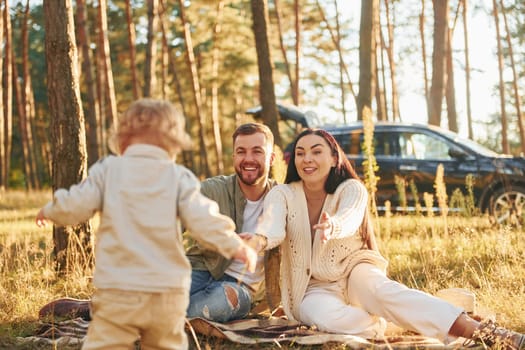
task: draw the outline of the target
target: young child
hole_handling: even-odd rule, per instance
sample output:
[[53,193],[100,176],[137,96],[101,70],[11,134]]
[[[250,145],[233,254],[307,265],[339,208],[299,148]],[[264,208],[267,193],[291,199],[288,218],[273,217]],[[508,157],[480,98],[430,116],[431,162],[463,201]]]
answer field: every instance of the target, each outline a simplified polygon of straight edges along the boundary
[[93,282],[96,290],[92,300],[92,320],[82,349],[129,349],[140,336],[142,349],[184,349],[188,346],[184,326],[191,276],[191,267],[185,255],[180,224],[187,228],[195,239],[208,248],[217,251],[227,258],[234,258],[247,263],[248,269],[253,272],[257,256],[235,232],[235,224],[231,219],[219,213],[217,204],[201,194],[199,181],[188,169],[174,162],[175,154],[190,146],[190,140],[184,129],[184,119],[169,102],[150,99],[140,99],[132,104],[119,121],[114,139],[119,156],[108,156],[92,166],[86,179],[68,190],[59,188],[54,194],[54,198],[39,211],[36,218],[37,226],[44,226],[48,219],[59,225],[73,225],[90,219],[96,212],[100,212],[100,223],[96,237],[95,253],[96,263]]

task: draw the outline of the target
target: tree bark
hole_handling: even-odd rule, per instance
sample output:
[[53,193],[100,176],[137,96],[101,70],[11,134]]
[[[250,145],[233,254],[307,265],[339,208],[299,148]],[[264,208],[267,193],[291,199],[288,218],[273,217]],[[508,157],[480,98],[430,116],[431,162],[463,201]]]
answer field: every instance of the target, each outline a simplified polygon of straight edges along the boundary
[[140,95],[139,91],[140,85],[138,80],[138,76],[136,64],[136,48],[135,44],[136,38],[135,26],[132,17],[132,13],[131,0],[125,0],[125,6],[128,38],[129,54],[131,75],[132,81],[132,85],[133,95],[134,99],[138,99]]
[[427,57],[426,49],[425,30],[424,32],[425,24],[425,0],[422,0],[422,6],[421,13],[419,17],[419,27],[421,44],[422,52],[423,71],[424,83],[424,94],[427,107],[427,120],[430,121],[431,117],[431,105],[429,87],[429,83],[427,62],[426,55]]
[[513,47],[511,39],[510,34],[505,8],[502,0],[500,0],[501,10],[503,16],[506,33],[506,39],[508,47],[508,54],[510,59],[513,76],[513,83],[512,83],[514,95],[514,102],[516,110],[517,120],[520,135],[521,151],[525,155],[525,129],[523,117],[521,110],[521,99],[519,90],[518,86],[518,82],[519,76],[516,70],[516,65],[514,60],[513,51]]
[[455,132],[459,131],[457,119],[457,115],[455,93],[455,85],[453,64],[452,47],[451,43],[452,41],[452,29],[449,29],[448,32],[446,62],[447,75],[446,84],[446,96],[447,106],[448,126],[449,130],[451,130]]
[[363,1],[361,5],[360,39],[359,56],[360,69],[359,80],[358,107],[358,119],[363,121],[363,112],[366,107],[372,112],[372,97],[375,90],[375,83],[376,79],[375,74],[376,50],[376,36],[375,31],[377,27],[379,0],[370,0],[368,1]]
[[396,64],[394,56],[394,26],[391,21],[390,17],[390,4],[389,0],[384,0],[385,8],[386,13],[385,16],[387,20],[388,42],[388,46],[386,46],[386,50],[390,69],[391,89],[392,116],[392,120],[396,121],[400,120],[399,100],[397,87],[396,76]]
[[[315,0],[322,19],[325,23],[330,34],[330,36],[335,47],[338,51],[339,56],[343,56],[342,49],[340,46],[338,38],[338,33],[334,34],[334,30],[332,29],[330,24],[327,19],[325,14],[318,0]],[[348,87],[354,99],[355,103],[357,107],[357,95],[355,92],[349,72],[344,60],[340,60],[341,68],[344,72],[345,77],[346,75]],[[334,2],[336,1],[338,0],[334,0]]]
[[183,0],[178,0],[179,4],[180,16],[183,27],[185,43],[186,43],[186,60],[190,75],[190,78],[193,92],[195,108],[199,125],[198,132],[199,130],[200,158],[200,165],[199,174],[203,175],[207,177],[211,176],[205,141],[205,129],[206,119],[204,115],[204,111],[202,109],[202,98],[200,90],[200,84],[198,78],[197,66],[196,66],[190,29],[190,25],[186,20]]
[[[344,77],[344,63],[343,54],[341,48],[341,32],[339,16],[339,11],[338,7],[337,0],[334,0],[336,30],[335,37],[336,35],[336,46],[338,54],[339,66],[339,81],[341,93],[341,106],[343,118],[343,121],[346,125],[347,121],[346,100],[346,96]],[[320,3],[317,1],[318,7]],[[323,14],[324,17],[324,11]]]
[[282,148],[282,144],[278,126],[278,114],[273,79],[273,69],[269,45],[268,34],[268,21],[267,0],[251,0],[253,27],[257,57],[260,86],[259,87],[259,93],[262,109],[262,118],[264,122],[270,129],[274,135],[276,145]]
[[[3,60],[4,55],[0,53],[0,193],[3,193],[7,187],[7,183],[8,179],[5,166],[6,157],[5,142],[5,132],[4,109],[4,98],[3,100],[4,90],[3,83],[4,71],[3,67],[4,59]],[[3,13],[2,6],[0,6],[0,43],[4,43],[4,18]]]
[[[77,65],[78,61],[74,33],[73,9],[71,0],[44,0],[45,22],[45,49],[47,60],[48,101],[51,118],[51,134],[53,142],[53,189],[68,188],[72,185],[81,181],[86,175],[87,156],[86,151],[84,125],[84,117],[81,104]],[[60,227],[54,226],[53,231],[54,250],[58,271],[65,272],[74,267],[68,264],[71,257],[69,253],[70,243],[77,241],[70,239],[70,235],[79,235],[85,251],[90,251],[89,239],[91,232],[91,225],[87,222],[74,226]],[[91,253],[83,258],[89,259]]]
[[219,85],[219,65],[220,57],[219,40],[221,32],[222,18],[224,4],[223,0],[219,0],[217,4],[217,11],[216,20],[213,31],[212,67],[211,108],[212,130],[213,128],[214,141],[216,157],[216,174],[223,174],[224,168],[222,142],[219,121],[219,99],[218,95]]
[[21,44],[22,74],[19,80],[17,65],[13,60],[13,75],[17,78],[13,82],[15,87],[17,107],[19,117],[18,124],[20,132],[20,139],[22,146],[22,150],[24,157],[24,169],[26,184],[26,188],[31,190],[40,188],[37,176],[36,169],[36,163],[33,136],[31,129],[32,112],[35,112],[31,105],[31,96],[32,92],[31,85],[31,79],[29,73],[29,37],[27,28],[29,19],[29,2],[27,2],[25,10],[22,16],[21,27]]
[[297,90],[296,86],[297,84],[296,78],[295,80],[292,75],[289,61],[287,56],[286,49],[284,43],[282,27],[281,21],[279,0],[274,0],[275,12],[277,28],[279,40],[280,49],[283,57],[286,74],[289,80],[290,84],[290,93],[292,98],[293,104],[297,106],[299,105],[299,101],[296,99],[297,95],[293,92]]
[[301,49],[301,9],[299,0],[294,0],[295,25],[295,32],[296,36],[295,45],[295,79],[294,90],[292,91],[293,99],[296,103],[297,106],[301,103],[300,98],[300,90],[299,86],[300,82],[300,69],[301,63],[300,65]]
[[89,32],[87,22],[87,16],[85,0],[76,0],[76,36],[78,45],[81,50],[81,62],[82,72],[81,76],[84,80],[86,95],[85,113],[86,119],[86,133],[88,157],[88,166],[92,165],[100,158],[99,129],[101,126],[97,124],[100,119],[99,112],[99,101],[96,96],[96,86],[93,75],[93,71],[92,56],[90,48],[91,43],[89,37]]
[[[102,71],[98,73],[103,76],[104,94],[99,97],[108,102],[102,105],[99,105],[105,109],[101,110],[101,116],[108,116],[105,121],[105,124],[101,124],[101,128],[105,131],[108,127],[112,129],[116,126],[117,120],[117,109],[112,68],[110,53],[110,48],[109,41],[107,36],[108,32],[107,19],[107,0],[99,0],[98,12],[99,36],[98,48],[99,50],[99,57]],[[107,140],[104,133],[104,140],[103,145],[106,146]],[[107,152],[106,147],[104,147],[103,150],[103,156]]]
[[[262,109],[262,118],[264,122],[270,129],[274,136],[275,144],[282,149],[282,144],[278,124],[278,115],[273,80],[273,70],[269,45],[268,34],[268,21],[267,0],[251,0],[251,4],[254,36],[257,55],[259,78],[260,82],[259,93]],[[266,266],[272,266],[273,268],[265,270],[266,300],[271,310],[273,310],[279,305],[280,297],[280,288],[279,283],[280,275],[278,267],[280,264],[280,257],[278,249],[274,248],[268,252],[266,258]]]
[[462,0],[461,2],[463,6],[462,17],[463,21],[464,43],[465,51],[464,49],[465,69],[466,98],[467,112],[468,136],[471,139],[473,139],[472,110],[471,105],[471,92],[470,85],[471,81],[470,76],[471,69],[470,65],[469,40],[468,34],[467,13],[467,0]]
[[4,31],[5,39],[4,46],[3,79],[3,104],[4,129],[1,131],[4,132],[4,146],[5,158],[3,164],[3,172],[5,175],[4,184],[5,188],[8,188],[8,179],[11,166],[12,141],[13,113],[12,103],[13,97],[13,75],[12,68],[13,64],[12,45],[12,31],[9,0],[5,0],[4,5],[3,19],[4,25]]
[[[192,123],[187,113],[185,99],[183,95],[181,83],[179,78],[175,55],[168,44],[167,29],[169,27],[169,23],[165,15],[166,11],[164,2],[163,0],[159,0],[159,10],[163,15],[159,23],[161,27],[163,45],[168,46],[168,62],[170,70],[173,76],[172,83],[175,87],[176,94],[183,114],[186,118],[186,132],[191,136]],[[185,150],[182,152],[183,164],[194,172],[196,172],[192,150]]]
[[385,62],[384,57],[385,46],[385,42],[381,28],[381,23],[379,18],[378,28],[376,36],[376,65],[375,63],[376,71],[376,75],[375,94],[377,113],[376,111],[377,120],[381,121],[385,121],[389,120],[386,95],[385,90],[387,85],[386,82]]
[[510,148],[508,138],[508,124],[506,112],[505,99],[505,86],[503,75],[504,66],[503,57],[503,52],[501,42],[501,38],[499,24],[499,17],[498,8],[496,0],[493,0],[493,16],[495,21],[497,48],[499,82],[500,102],[501,124],[502,127],[501,134],[502,152],[506,154],[510,154]]
[[448,22],[448,0],[433,0],[434,18],[434,39],[432,65],[432,84],[430,90],[430,113],[429,124],[439,126],[441,122],[442,103],[445,85],[446,74],[445,70],[446,64],[447,34]]
[[144,85],[143,96],[148,97],[155,96],[156,76],[155,72],[156,56],[156,41],[155,37],[157,30],[157,24],[158,18],[157,14],[158,10],[158,0],[147,0],[148,16],[146,51],[146,57],[144,67]]

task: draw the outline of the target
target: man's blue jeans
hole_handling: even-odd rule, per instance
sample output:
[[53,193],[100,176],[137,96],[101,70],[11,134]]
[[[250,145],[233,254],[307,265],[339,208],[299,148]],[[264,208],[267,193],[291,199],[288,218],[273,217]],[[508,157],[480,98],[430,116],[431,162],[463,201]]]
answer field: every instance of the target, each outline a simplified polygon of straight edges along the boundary
[[252,298],[250,291],[248,287],[231,276],[225,275],[219,280],[214,279],[208,271],[198,270],[192,270],[192,279],[190,291],[190,302],[187,311],[187,317],[200,317],[217,322],[227,322],[236,319],[244,318],[251,310]]

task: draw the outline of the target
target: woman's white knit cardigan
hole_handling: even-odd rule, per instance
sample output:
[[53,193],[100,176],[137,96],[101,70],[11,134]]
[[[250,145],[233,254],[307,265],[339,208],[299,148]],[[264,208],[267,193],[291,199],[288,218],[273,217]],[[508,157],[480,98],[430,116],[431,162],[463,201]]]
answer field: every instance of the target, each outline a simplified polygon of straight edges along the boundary
[[368,262],[386,271],[387,261],[376,251],[367,249],[359,232],[367,206],[368,196],[365,186],[359,180],[349,179],[340,184],[334,194],[327,195],[323,208],[331,217],[334,229],[332,238],[323,244],[317,230],[312,244],[307,204],[302,181],[274,187],[265,197],[263,214],[259,221],[256,232],[267,237],[269,249],[281,244],[281,279],[280,283],[282,303],[285,312],[289,319],[299,320],[299,306],[305,294],[309,282],[312,277],[321,281],[336,281],[347,278],[352,269],[359,263]]

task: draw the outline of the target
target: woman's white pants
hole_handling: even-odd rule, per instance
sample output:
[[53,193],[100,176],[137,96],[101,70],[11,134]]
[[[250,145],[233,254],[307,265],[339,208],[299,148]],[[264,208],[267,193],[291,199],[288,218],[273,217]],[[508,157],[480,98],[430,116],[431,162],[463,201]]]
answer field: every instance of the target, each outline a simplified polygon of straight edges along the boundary
[[452,325],[459,316],[463,310],[443,300],[423,292],[408,287],[387,277],[382,270],[369,263],[362,263],[357,265],[352,271],[348,279],[337,282],[322,282],[312,279],[300,307],[300,317],[302,322],[309,325],[315,325],[319,330],[329,332],[355,335],[370,339],[383,337],[386,325],[385,319],[403,328],[417,332],[425,336],[436,338],[446,343],[450,341],[448,333]]

